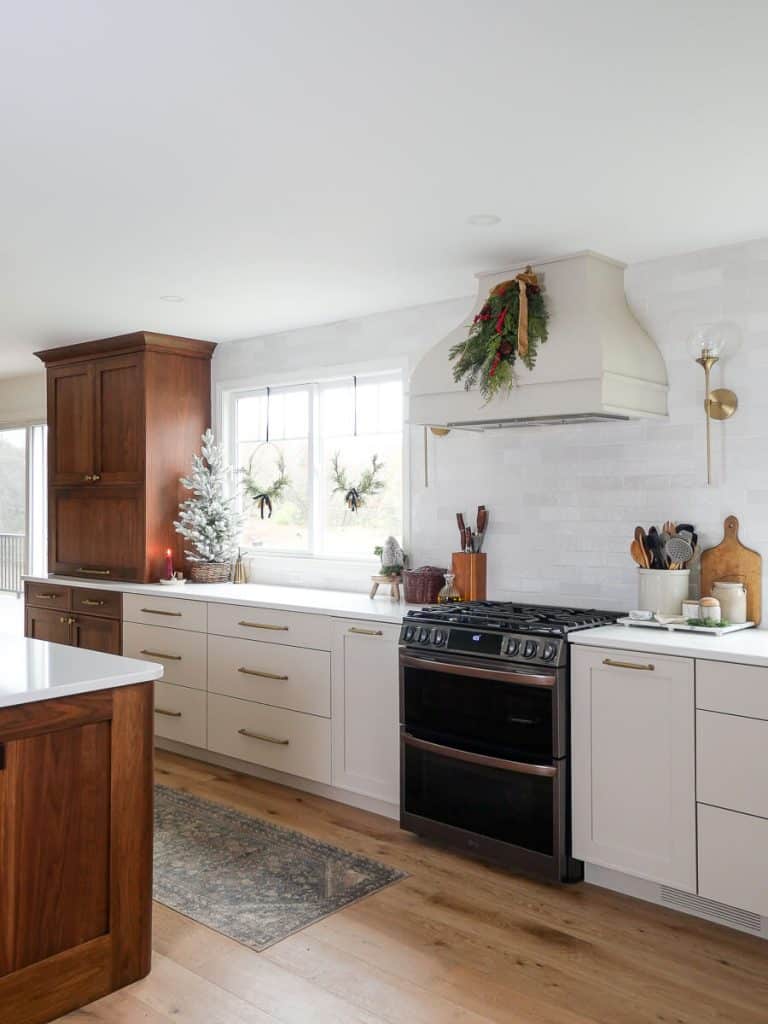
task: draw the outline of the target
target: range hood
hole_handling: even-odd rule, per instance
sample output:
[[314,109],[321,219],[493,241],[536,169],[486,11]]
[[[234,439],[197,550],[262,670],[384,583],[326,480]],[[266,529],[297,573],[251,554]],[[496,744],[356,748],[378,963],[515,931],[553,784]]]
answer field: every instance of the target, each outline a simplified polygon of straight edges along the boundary
[[624,292],[624,264],[588,251],[532,264],[547,301],[549,313],[548,340],[539,347],[535,369],[517,366],[517,384],[508,395],[498,396],[486,404],[475,387],[469,391],[453,381],[449,350],[455,343],[466,338],[473,316],[481,309],[493,287],[526,269],[524,263],[496,271],[477,274],[479,296],[469,318],[429,351],[416,366],[410,381],[410,423],[419,425],[480,430],[501,428],[667,416],[667,374],[661,353],[630,311]]

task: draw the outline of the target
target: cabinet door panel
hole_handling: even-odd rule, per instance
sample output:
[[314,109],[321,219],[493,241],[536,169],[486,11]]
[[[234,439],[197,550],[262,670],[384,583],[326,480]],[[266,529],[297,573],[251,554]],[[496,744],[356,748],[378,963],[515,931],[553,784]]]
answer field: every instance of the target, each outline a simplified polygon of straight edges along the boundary
[[25,637],[66,645],[71,645],[71,627],[68,621],[69,616],[68,612],[54,609],[42,609],[27,607],[25,615]]
[[80,489],[52,489],[49,499],[49,559],[51,571],[96,580],[120,579],[129,580],[141,578],[143,570],[142,560],[143,542],[143,492],[137,488],[110,488],[93,486]]
[[119,621],[88,615],[79,615],[73,615],[73,637],[74,645],[80,648],[104,653],[117,655],[121,654],[121,630]]
[[695,827],[694,673],[692,660],[575,646],[572,675],[573,785],[573,855],[586,861],[692,892],[696,892]]
[[96,415],[95,450],[95,465],[101,484],[118,483],[139,483],[143,477],[144,463],[144,410],[142,361],[140,356],[98,360],[94,365],[94,382]]
[[333,785],[392,803],[399,801],[398,626],[367,621],[333,620]]
[[49,438],[49,483],[54,484],[66,484],[85,483],[85,477],[94,472],[93,400],[93,380],[90,366],[83,364],[48,370],[48,421],[52,427]]
[[0,977],[107,933],[109,922],[110,723],[100,722],[6,743],[5,768],[0,774],[0,860],[4,866],[0,876]]

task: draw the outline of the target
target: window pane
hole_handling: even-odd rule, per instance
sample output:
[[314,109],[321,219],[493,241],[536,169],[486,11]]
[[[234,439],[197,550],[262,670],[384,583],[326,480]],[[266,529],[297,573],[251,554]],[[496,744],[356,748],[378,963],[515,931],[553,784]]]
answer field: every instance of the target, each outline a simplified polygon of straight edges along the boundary
[[[375,547],[391,534],[402,540],[402,386],[400,380],[358,380],[356,397],[353,382],[323,386],[320,395],[320,441],[319,445],[321,510],[320,537],[321,554],[345,557],[355,556],[370,557]],[[374,454],[381,465],[374,478],[382,486],[373,493],[361,495],[361,503],[357,511],[352,511],[345,502],[346,492],[352,488],[360,489],[366,472],[372,471]],[[334,473],[334,458],[338,454],[338,472]]]
[[[242,495],[242,509],[244,516],[243,543],[246,547],[285,551],[306,551],[309,547],[309,391],[305,388],[292,388],[238,398],[236,402],[236,451]],[[263,519],[260,504],[249,491],[257,493],[268,493],[272,502],[272,516],[265,502]],[[275,484],[282,478],[281,493],[274,495]],[[267,422],[270,431],[267,443]]]

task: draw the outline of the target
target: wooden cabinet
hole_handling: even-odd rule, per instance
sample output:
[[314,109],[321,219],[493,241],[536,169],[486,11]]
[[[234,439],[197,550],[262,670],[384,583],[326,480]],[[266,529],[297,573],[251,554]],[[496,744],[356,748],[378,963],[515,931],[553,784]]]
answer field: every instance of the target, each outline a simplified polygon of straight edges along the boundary
[[25,633],[26,637],[112,654],[121,654],[121,629],[122,595],[118,592],[79,587],[66,587],[28,582],[25,585]]
[[178,481],[189,469],[192,453],[198,450],[202,433],[210,424],[210,360],[215,345],[208,342],[142,332],[37,353],[47,368],[49,445],[49,568],[53,573],[110,580],[151,581],[162,575],[165,549],[173,548],[175,565],[184,566],[183,543],[171,526],[186,493]]
[[694,662],[689,659],[579,646],[575,646],[572,663],[573,855],[588,862],[696,893],[694,686]]
[[398,626],[376,622],[335,619],[333,623],[332,665],[333,669],[333,785],[391,803],[399,801]]
[[0,1020],[19,1024],[36,1024],[56,1018],[146,975],[150,967],[152,851],[152,683],[0,709]]

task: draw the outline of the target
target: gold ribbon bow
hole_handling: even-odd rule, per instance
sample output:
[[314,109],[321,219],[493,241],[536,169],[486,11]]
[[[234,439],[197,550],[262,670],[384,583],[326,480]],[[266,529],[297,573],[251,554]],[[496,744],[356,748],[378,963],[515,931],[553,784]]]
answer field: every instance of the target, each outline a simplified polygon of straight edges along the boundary
[[519,287],[518,349],[518,354],[521,358],[527,356],[529,347],[528,324],[528,295],[527,290],[528,286],[537,286],[539,280],[529,264],[524,272],[517,275],[514,280],[518,283]]

